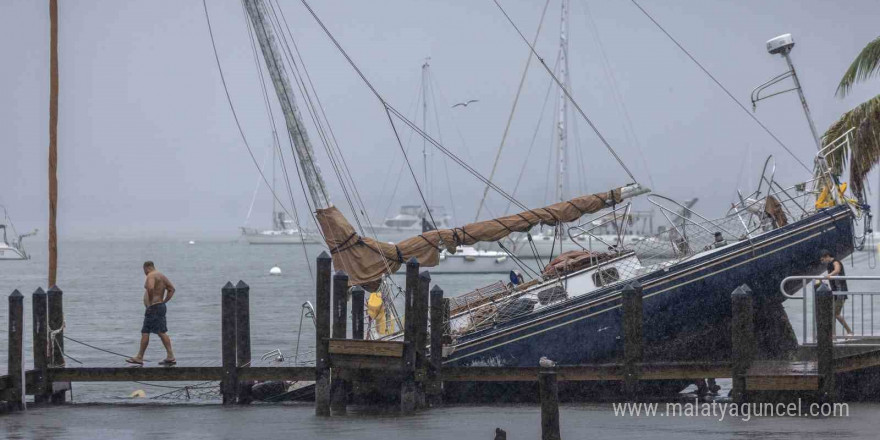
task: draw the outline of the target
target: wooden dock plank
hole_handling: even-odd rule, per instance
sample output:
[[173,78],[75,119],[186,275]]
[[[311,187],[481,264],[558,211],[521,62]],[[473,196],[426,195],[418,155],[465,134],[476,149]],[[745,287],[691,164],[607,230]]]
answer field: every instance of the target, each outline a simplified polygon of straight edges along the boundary
[[840,373],[854,371],[862,369],[880,366],[880,349],[842,357],[834,359],[835,369],[835,373]]
[[404,342],[394,341],[362,340],[338,339],[329,338],[329,351],[331,355],[341,354],[344,355],[355,355],[372,356],[401,358],[403,356]]
[[172,367],[125,367],[121,368],[105,367],[83,367],[61,368],[48,368],[49,381],[93,382],[116,381],[203,381],[220,380],[222,375],[222,367],[187,367],[176,366]]

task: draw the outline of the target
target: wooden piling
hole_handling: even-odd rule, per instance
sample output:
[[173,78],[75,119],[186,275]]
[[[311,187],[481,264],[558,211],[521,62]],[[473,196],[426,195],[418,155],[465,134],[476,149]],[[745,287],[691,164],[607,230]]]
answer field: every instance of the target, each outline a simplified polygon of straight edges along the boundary
[[351,290],[351,294],[352,306],[351,310],[352,330],[352,339],[359,340],[364,340],[364,312],[365,290],[360,286],[354,286]]
[[417,320],[415,324],[415,330],[416,334],[414,339],[415,343],[417,380],[416,395],[416,401],[417,407],[422,408],[427,406],[426,388],[427,386],[426,379],[429,362],[428,362],[426,350],[429,344],[428,332],[429,310],[429,294],[431,278],[429,271],[424,271],[419,274],[419,286],[418,291],[413,301],[413,309]]
[[8,401],[8,408],[13,411],[26,409],[25,394],[26,396],[25,380],[23,334],[24,330],[23,303],[23,296],[18,290],[14,290],[8,297],[8,374],[9,378]]
[[[251,345],[249,311],[249,287],[244,281],[240,280],[235,287],[236,297],[235,314],[236,320],[235,324],[236,334],[236,349],[237,365],[240,367],[250,367],[251,359]],[[240,404],[248,404],[252,402],[251,389],[253,382],[247,382],[239,381],[237,392],[237,402]]]
[[416,405],[416,395],[415,372],[416,363],[415,338],[415,326],[418,320],[415,316],[414,301],[419,289],[419,261],[413,256],[406,264],[405,299],[404,332],[403,375],[403,380],[401,385],[400,406],[402,413],[407,414],[414,412]]
[[34,399],[35,403],[40,403],[49,402],[51,398],[51,385],[48,380],[47,368],[49,364],[48,307],[48,300],[47,295],[42,288],[37,288],[32,295],[32,316],[34,368],[36,375],[34,394]]
[[236,303],[236,289],[231,282],[227,282],[225,286],[221,289],[221,335],[222,357],[222,376],[221,385],[222,403],[229,406],[235,402],[238,387],[236,357],[237,356],[236,331],[236,315],[235,311]]
[[[347,297],[349,277],[344,271],[337,271],[333,277],[333,299],[332,297],[333,309],[332,336],[335,339],[345,339],[347,331],[346,327],[347,319]],[[345,382],[342,378],[342,370],[334,365],[331,365],[331,409],[333,413],[342,415],[346,413],[347,397],[347,387]]]
[[638,365],[643,360],[643,319],[642,286],[637,280],[626,286],[622,292],[624,347],[624,395],[630,401],[637,400],[639,393],[639,377],[640,373]]
[[557,373],[552,370],[541,370],[538,375],[539,389],[541,405],[541,420],[542,440],[561,440],[559,411],[558,400],[558,394]]
[[816,321],[816,336],[819,384],[818,397],[821,402],[833,403],[836,399],[834,368],[834,351],[833,347],[834,327],[834,297],[829,287],[824,283],[815,289],[816,305],[815,311]]
[[733,385],[731,396],[735,402],[743,402],[747,400],[746,385],[746,376],[755,354],[755,341],[753,315],[753,305],[752,290],[744,284],[735,289],[731,295],[732,318],[731,325],[731,333],[732,379]]
[[315,407],[317,416],[330,416],[330,385],[331,381],[330,370],[329,347],[331,312],[331,269],[332,259],[326,251],[320,254],[317,259],[315,313],[316,339],[315,396]]
[[[64,367],[66,363],[64,357],[64,325],[65,323],[63,309],[63,291],[54,284],[47,292],[49,341],[50,345],[49,351],[50,355],[50,366],[57,367]],[[64,382],[62,383],[52,383],[52,394],[50,399],[52,404],[63,404],[66,400],[66,390],[70,389],[70,382]]]
[[442,366],[442,340],[445,328],[445,323],[444,318],[446,315],[444,296],[444,292],[439,286],[435,285],[430,291],[430,361],[427,373],[426,391],[429,404],[434,405],[442,404],[442,384],[439,380],[439,376]]

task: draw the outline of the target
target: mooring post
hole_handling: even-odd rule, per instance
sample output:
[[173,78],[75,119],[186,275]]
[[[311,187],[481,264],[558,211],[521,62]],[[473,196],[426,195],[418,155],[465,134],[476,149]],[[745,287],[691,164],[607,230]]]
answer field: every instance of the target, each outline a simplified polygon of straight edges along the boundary
[[317,258],[315,313],[316,336],[315,407],[317,416],[330,416],[330,385],[331,381],[330,370],[329,345],[331,314],[331,267],[332,259],[326,251],[320,254]]
[[752,290],[744,283],[735,289],[731,295],[732,318],[731,327],[732,385],[731,395],[736,402],[743,402],[747,400],[746,383],[746,377],[755,353],[755,344]]
[[23,336],[24,329],[23,306],[23,296],[18,290],[14,290],[8,297],[8,375],[9,379],[8,400],[8,406],[11,411],[22,410],[26,409],[25,395],[26,397],[25,378]]
[[352,339],[359,340],[364,340],[364,306],[365,290],[360,286],[354,286],[351,290],[352,310],[351,308],[352,330]]
[[[251,343],[250,330],[249,307],[249,287],[244,281],[240,280],[235,286],[236,298],[236,321],[235,325],[236,331],[236,354],[238,367],[246,368],[250,367],[251,361]],[[240,404],[248,404],[252,402],[251,392],[252,382],[238,382],[237,401]]]
[[32,294],[33,342],[34,367],[36,375],[34,398],[35,403],[40,403],[49,402],[51,398],[51,386],[48,380],[48,371],[47,373],[49,355],[48,334],[48,300],[47,295],[43,289],[38,287]]
[[[47,292],[48,314],[48,327],[51,358],[49,364],[53,367],[64,367],[66,363],[64,357],[64,325],[65,323],[63,309],[63,291],[54,284]],[[51,384],[52,390],[52,394],[50,399],[52,404],[63,404],[66,400],[66,391],[70,389],[70,382],[57,382]]]
[[236,315],[235,311],[236,303],[236,291],[235,287],[231,282],[227,282],[221,290],[221,333],[222,361],[223,373],[221,383],[222,404],[226,405],[230,405],[235,402],[238,385],[236,358],[237,354],[236,333]]
[[816,329],[819,384],[819,401],[831,403],[836,400],[834,369],[834,350],[833,346],[834,326],[834,297],[830,287],[823,283],[815,289],[816,305]]
[[417,382],[416,393],[416,401],[417,407],[423,408],[427,406],[427,399],[426,395],[427,387],[427,378],[428,362],[426,350],[429,344],[428,332],[429,314],[429,301],[431,277],[429,271],[424,271],[419,274],[419,286],[418,291],[413,301],[413,308],[415,312],[416,322],[416,335],[415,339],[416,349],[416,378]]
[[426,389],[428,397],[428,403],[432,405],[437,405],[442,403],[442,383],[438,380],[442,366],[442,343],[445,327],[445,323],[444,318],[446,314],[445,308],[444,293],[440,287],[436,285],[430,290],[430,362],[427,373],[427,385]]
[[540,370],[538,376],[540,398],[541,402],[541,420],[542,440],[561,440],[558,398],[558,393],[557,374],[555,370]]
[[637,400],[639,392],[639,382],[640,370],[638,364],[642,362],[643,356],[643,319],[642,286],[637,280],[625,286],[622,292],[623,309],[624,353],[624,394],[628,400],[633,401]]
[[405,299],[404,331],[403,378],[401,386],[400,404],[402,413],[407,414],[414,412],[416,405],[416,389],[415,378],[416,356],[416,325],[418,320],[414,308],[414,304],[419,288],[419,261],[413,256],[406,264]]
[[[335,339],[345,339],[347,331],[346,327],[347,319],[347,297],[349,277],[345,272],[340,270],[335,273],[333,277],[333,310],[332,337]],[[342,370],[331,364],[331,408],[333,413],[343,415],[346,413],[347,398],[348,393],[347,389],[346,382],[342,377]]]

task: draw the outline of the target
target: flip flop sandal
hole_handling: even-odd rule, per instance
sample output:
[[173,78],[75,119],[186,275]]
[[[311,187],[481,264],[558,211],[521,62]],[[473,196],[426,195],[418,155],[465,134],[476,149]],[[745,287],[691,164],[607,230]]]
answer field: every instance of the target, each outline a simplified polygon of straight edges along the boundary
[[159,365],[170,366],[176,365],[176,360],[170,360],[167,359],[163,360],[158,363]]
[[140,361],[133,358],[126,358],[125,361],[127,363],[139,366],[143,366],[144,364],[142,360]]

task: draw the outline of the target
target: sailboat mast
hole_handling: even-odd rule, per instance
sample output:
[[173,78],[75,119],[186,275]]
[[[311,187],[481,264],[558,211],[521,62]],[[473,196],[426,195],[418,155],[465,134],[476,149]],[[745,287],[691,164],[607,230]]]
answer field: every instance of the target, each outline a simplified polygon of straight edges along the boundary
[[559,92],[559,100],[557,134],[558,138],[557,151],[557,162],[558,164],[556,180],[556,202],[560,202],[566,200],[565,188],[567,176],[566,177],[567,141],[568,143],[566,118],[568,106],[568,100],[564,88],[569,88],[568,61],[568,47],[569,49],[567,30],[569,9],[568,8],[568,0],[562,0],[562,8],[560,32],[560,52],[559,56],[560,76],[564,85]]
[[276,167],[277,153],[279,147],[276,142],[277,136],[273,136],[272,146],[273,150],[273,157],[272,180],[272,198],[273,202],[272,217],[272,224],[276,225],[275,229],[283,229],[283,227],[277,227],[282,225],[277,225],[276,222],[278,221],[277,214],[277,201],[275,197],[276,179]]
[[[423,113],[422,130],[427,134],[427,84],[429,63],[427,58],[425,62],[422,66],[422,93]],[[426,199],[430,205],[430,191],[428,171],[427,144],[427,138],[423,135],[423,166],[425,194]],[[426,206],[426,210],[430,210],[430,206]]]
[[293,139],[294,146],[313,204],[313,209],[324,209],[332,206],[331,202],[318,165],[315,160],[313,149],[300,114],[285,68],[283,60],[283,53],[279,48],[265,4],[263,0],[244,0],[245,6],[261,49],[264,61],[269,72],[285,118],[287,128]]
[[58,9],[57,0],[49,0],[50,28],[50,104],[49,127],[48,179],[49,189],[49,213],[48,250],[49,254],[48,269],[48,287],[56,286],[57,260],[57,235],[56,224],[58,187],[57,174],[57,135],[58,113],[59,72],[58,61]]

